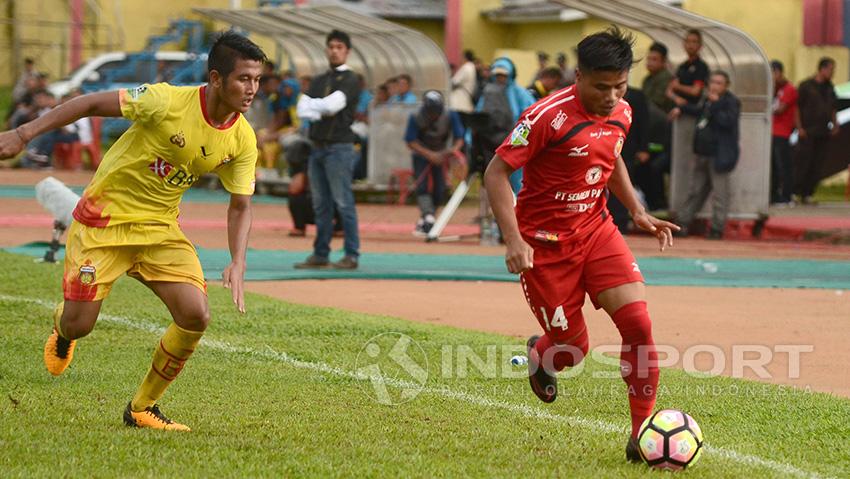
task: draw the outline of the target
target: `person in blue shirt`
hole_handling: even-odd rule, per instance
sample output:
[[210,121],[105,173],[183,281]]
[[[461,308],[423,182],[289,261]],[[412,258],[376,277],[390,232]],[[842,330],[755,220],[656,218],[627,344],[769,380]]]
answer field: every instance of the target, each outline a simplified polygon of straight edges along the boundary
[[404,73],[396,77],[398,93],[391,100],[392,103],[415,104],[419,101],[417,97],[411,90],[412,84],[412,77],[408,74]]
[[444,165],[459,152],[463,145],[464,128],[457,112],[446,109],[443,96],[439,91],[429,90],[424,94],[422,107],[410,116],[405,136],[405,140],[412,153],[417,200],[420,211],[420,216],[414,234],[423,236],[429,232],[435,221],[436,206],[444,199],[446,186]]

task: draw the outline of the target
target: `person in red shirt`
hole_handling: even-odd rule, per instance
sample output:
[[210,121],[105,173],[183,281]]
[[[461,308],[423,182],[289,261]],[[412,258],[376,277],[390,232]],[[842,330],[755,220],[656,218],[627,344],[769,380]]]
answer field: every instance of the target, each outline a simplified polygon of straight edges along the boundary
[[771,202],[786,205],[791,204],[794,185],[791,150],[789,138],[795,127],[795,119],[798,95],[797,91],[784,75],[784,66],[779,60],[772,60],[771,65],[775,87],[774,91],[771,162]]
[[[630,212],[635,225],[657,236],[662,251],[671,244],[677,226],[649,215],[639,201],[629,179],[627,169],[620,154],[632,120],[632,109],[623,99],[633,58],[633,36],[614,28],[588,36],[578,44],[577,83],[544,98],[524,111],[511,135],[498,148],[485,173],[485,185],[506,245],[506,266],[511,273],[519,273],[524,294],[545,334],[528,338],[529,379],[532,390],[544,403],[557,399],[556,372],[577,365],[588,352],[588,335],[581,309],[587,292],[595,307],[605,309],[622,335],[621,370],[627,386],[633,430],[626,449],[627,460],[640,461],[636,439],[640,425],[654,408],[658,376],[657,360],[645,298],[643,279],[637,263],[606,209],[607,194],[612,191]],[[526,172],[515,210],[508,176],[519,167]]]

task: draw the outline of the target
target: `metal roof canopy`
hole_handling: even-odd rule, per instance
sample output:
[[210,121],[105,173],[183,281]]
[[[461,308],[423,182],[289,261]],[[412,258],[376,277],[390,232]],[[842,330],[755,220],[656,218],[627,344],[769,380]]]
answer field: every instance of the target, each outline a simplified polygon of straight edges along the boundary
[[[730,217],[747,218],[766,217],[769,199],[771,127],[772,114],[771,110],[773,83],[768,59],[757,43],[745,33],[731,26],[652,0],[551,0],[591,15],[643,33],[668,47],[671,61],[676,64],[687,59],[682,40],[689,29],[698,29],[704,38],[701,56],[712,69],[722,69],[728,73],[732,82],[731,89],[742,102],[741,127],[741,158],[731,177],[732,198],[729,210]],[[672,158],[670,202],[672,211],[680,211],[689,190],[695,159],[692,151],[693,119],[683,118],[674,122]]]
[[698,29],[703,37],[703,47],[700,54],[712,69],[721,69],[730,74],[733,92],[742,100],[742,112],[763,113],[770,119],[773,82],[768,59],[755,41],[745,33],[735,28],[653,0],[608,0],[601,2],[594,0],[551,0],[588,14],[644,33],[654,40],[664,43],[668,47],[671,61],[676,65],[687,58],[682,43],[687,29]]
[[369,87],[374,88],[389,78],[407,72],[413,79],[413,90],[418,93],[431,89],[439,90],[447,94],[450,88],[448,63],[442,50],[431,40],[422,33],[395,23],[355,12],[347,8],[335,6],[284,6],[245,10],[198,8],[192,9],[207,17],[234,25],[247,31],[272,38],[289,57],[298,75],[315,75],[329,69],[325,49],[325,39],[330,30],[337,29],[348,33],[352,40],[352,50],[347,63],[354,71],[363,74]]

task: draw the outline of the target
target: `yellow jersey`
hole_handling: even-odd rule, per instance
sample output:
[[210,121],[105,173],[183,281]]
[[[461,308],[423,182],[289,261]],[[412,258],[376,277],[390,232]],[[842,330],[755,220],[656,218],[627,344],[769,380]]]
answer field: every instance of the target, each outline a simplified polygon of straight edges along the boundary
[[176,224],[182,194],[205,173],[213,172],[217,174],[226,190],[233,194],[252,195],[254,190],[255,168],[258,153],[255,135],[250,125],[238,111],[225,125],[213,126],[206,111],[205,87],[178,87],[160,83],[118,91],[122,116],[134,122],[108,151],[74,211],[74,219],[87,226],[100,227],[125,223],[158,224]]

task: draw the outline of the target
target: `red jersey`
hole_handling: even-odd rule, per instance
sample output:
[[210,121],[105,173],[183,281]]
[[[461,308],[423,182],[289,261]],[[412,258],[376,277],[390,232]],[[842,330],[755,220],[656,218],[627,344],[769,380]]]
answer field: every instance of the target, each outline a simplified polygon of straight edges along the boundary
[[591,232],[606,218],[606,185],[621,151],[632,121],[632,109],[622,98],[609,117],[600,117],[585,111],[578,97],[578,91],[574,85],[545,97],[524,111],[512,133],[495,152],[513,168],[523,167],[523,187],[517,199],[516,214],[520,230],[524,237],[547,241],[566,241]]
[[772,135],[777,137],[788,138],[791,134],[795,127],[795,113],[797,106],[798,93],[794,86],[790,82],[786,82],[783,86],[777,88],[774,97],[773,109],[774,111],[781,105],[787,105],[786,110],[780,114],[773,113],[773,118]]

